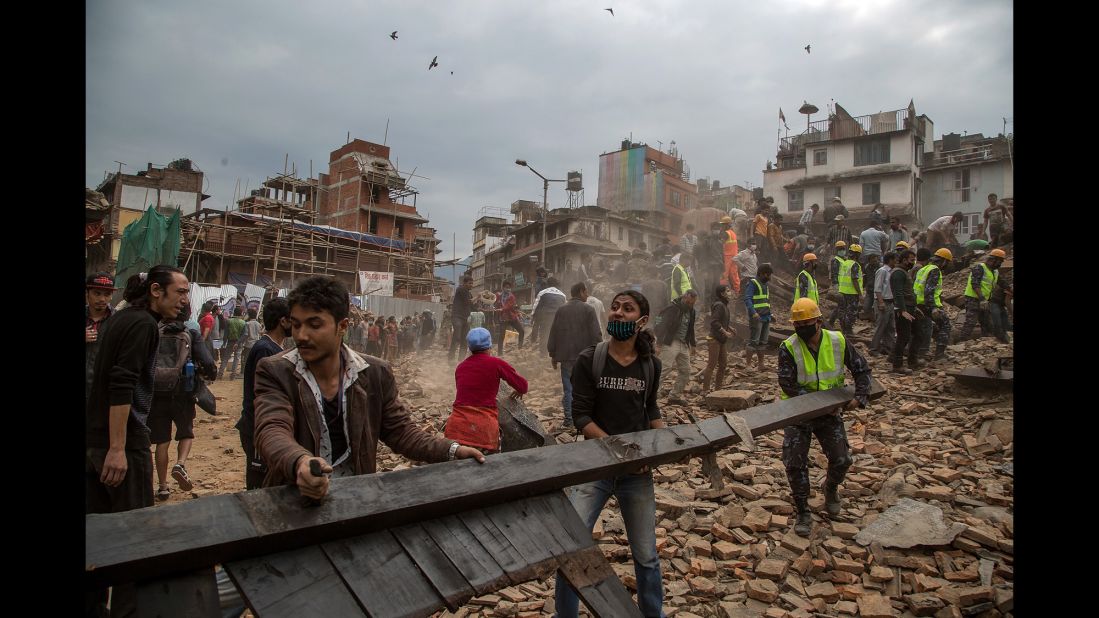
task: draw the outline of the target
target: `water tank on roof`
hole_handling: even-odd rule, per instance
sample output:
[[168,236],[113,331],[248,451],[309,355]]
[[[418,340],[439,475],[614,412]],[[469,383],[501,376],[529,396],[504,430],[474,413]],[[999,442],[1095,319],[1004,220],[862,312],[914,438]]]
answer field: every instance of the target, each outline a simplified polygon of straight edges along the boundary
[[960,135],[956,133],[952,133],[943,135],[942,144],[942,151],[951,151],[960,149]]
[[621,149],[624,150],[628,150],[630,147],[630,140],[626,139],[623,139],[621,143]]
[[567,191],[579,191],[583,190],[582,177],[582,173],[578,171],[571,171],[567,173]]
[[711,186],[711,190],[713,191],[717,191],[720,187],[720,181],[716,179],[712,181]]

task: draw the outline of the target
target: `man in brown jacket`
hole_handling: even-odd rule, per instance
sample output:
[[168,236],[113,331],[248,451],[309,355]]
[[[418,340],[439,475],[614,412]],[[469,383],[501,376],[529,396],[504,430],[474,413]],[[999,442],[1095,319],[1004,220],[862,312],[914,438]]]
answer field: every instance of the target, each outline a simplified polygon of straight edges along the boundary
[[[376,468],[377,443],[380,438],[395,452],[420,461],[437,462],[470,457],[484,463],[481,451],[423,432],[411,420],[407,406],[399,399],[394,376],[387,362],[371,356],[360,355],[341,343],[349,322],[348,292],[345,286],[331,277],[316,276],[303,280],[288,296],[292,334],[297,348],[263,359],[257,367],[255,382],[255,447],[269,467],[264,487],[295,483],[305,497],[320,499],[327,493],[330,474],[337,477],[374,473]],[[319,458],[324,475],[313,476],[309,463]]]

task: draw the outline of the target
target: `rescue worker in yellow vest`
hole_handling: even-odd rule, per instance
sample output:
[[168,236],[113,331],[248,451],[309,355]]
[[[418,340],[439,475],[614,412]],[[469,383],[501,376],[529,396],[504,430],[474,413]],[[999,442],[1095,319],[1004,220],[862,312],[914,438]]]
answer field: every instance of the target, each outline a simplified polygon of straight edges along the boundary
[[802,257],[802,269],[795,280],[794,299],[795,303],[800,298],[809,298],[819,305],[819,295],[816,281],[814,277],[814,273],[818,258],[814,253],[805,253]]
[[861,246],[853,243],[850,247],[849,256],[840,264],[837,276],[838,288],[840,295],[840,321],[842,331],[848,336],[853,335],[853,326],[858,316],[862,287],[862,265],[857,261],[861,255]]
[[941,267],[952,260],[952,252],[944,247],[935,251],[928,264],[919,269],[914,279],[913,286],[917,306],[923,315],[919,320],[918,332],[920,336],[919,353],[921,357],[928,354],[933,333],[936,344],[934,360],[947,359],[946,348],[950,341],[950,321],[946,313],[942,308],[942,274]]
[[749,329],[750,335],[745,352],[745,360],[750,364],[753,351],[757,356],[757,368],[762,370],[764,361],[764,349],[767,344],[772,316],[770,308],[768,283],[774,269],[769,262],[758,266],[757,276],[749,279],[748,283],[744,286],[743,300],[749,316]]
[[979,320],[983,335],[993,334],[989,319],[989,302],[993,291],[999,283],[999,275],[998,270],[1006,257],[1005,252],[999,248],[991,250],[985,263],[978,263],[972,267],[965,292],[965,321],[958,335],[957,340],[961,341],[969,338]]
[[813,435],[817,437],[821,449],[828,459],[827,473],[824,482],[825,508],[829,516],[838,516],[842,507],[838,492],[839,486],[852,462],[842,416],[843,409],[866,408],[871,384],[871,369],[864,357],[839,332],[823,329],[821,313],[817,304],[806,297],[795,302],[791,310],[795,334],[786,339],[779,348],[778,365],[778,380],[783,400],[812,392],[844,387],[844,366],[851,371],[855,383],[854,398],[832,412],[805,422],[787,426],[784,430],[782,458],[797,513],[794,532],[803,537],[809,536],[813,524],[809,508],[810,483],[808,471],[810,442]]
[[733,221],[731,217],[727,215],[721,218],[721,222],[724,226],[723,239],[724,277],[720,282],[731,287],[734,294],[739,293],[741,287],[738,266],[732,261],[738,253],[739,248],[737,236],[733,228]]
[[693,289],[690,277],[687,269],[692,267],[693,261],[692,254],[684,253],[680,255],[680,262],[674,265],[670,285],[670,294],[669,298],[671,302],[680,297],[689,290]]
[[841,240],[835,242],[833,256],[829,262],[829,268],[830,290],[829,299],[836,298],[836,306],[833,310],[828,320],[828,325],[829,329],[835,329],[835,323],[838,317],[842,316],[842,305],[838,297],[834,297],[833,294],[838,294],[838,274],[841,266],[846,258],[847,251],[846,249],[847,245],[846,241]]

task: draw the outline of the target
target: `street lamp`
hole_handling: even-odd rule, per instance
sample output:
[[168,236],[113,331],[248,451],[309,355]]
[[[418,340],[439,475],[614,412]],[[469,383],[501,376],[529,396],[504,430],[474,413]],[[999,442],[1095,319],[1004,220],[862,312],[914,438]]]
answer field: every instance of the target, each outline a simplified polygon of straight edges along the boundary
[[526,167],[537,176],[543,180],[544,189],[543,202],[542,235],[541,262],[544,267],[546,263],[546,220],[548,217],[548,184],[551,182],[567,182],[563,179],[548,179],[539,173],[523,159],[515,159],[517,165]]

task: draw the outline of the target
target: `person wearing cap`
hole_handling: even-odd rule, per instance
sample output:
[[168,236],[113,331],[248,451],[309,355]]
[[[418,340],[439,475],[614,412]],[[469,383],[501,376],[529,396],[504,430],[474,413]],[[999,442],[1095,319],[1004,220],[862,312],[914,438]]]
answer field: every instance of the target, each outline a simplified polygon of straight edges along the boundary
[[[834,242],[833,255],[829,261],[829,270],[830,290],[834,291],[838,296],[838,277],[839,271],[846,258],[847,252],[847,243],[843,240],[839,240]],[[842,314],[842,305],[838,297],[835,306],[827,321],[829,329],[835,330],[835,322]]]
[[824,212],[824,223],[831,224],[837,215],[842,215],[846,218],[850,215],[847,209],[843,204],[841,199],[837,196],[832,198],[829,205]]
[[738,268],[733,262],[740,251],[740,246],[737,235],[733,228],[733,222],[731,217],[727,215],[720,220],[724,227],[722,234],[723,276],[718,282],[728,285],[736,292],[740,290],[740,279]]
[[941,268],[953,259],[952,253],[947,248],[938,248],[930,258],[930,262],[917,272],[913,285],[916,303],[924,317],[920,319],[919,335],[920,339],[919,352],[921,356],[929,353],[930,343],[933,336],[936,343],[935,360],[947,359],[946,348],[950,341],[951,322],[942,307],[942,273]]
[[[918,355],[918,341],[912,330],[919,325],[917,316],[921,315],[915,304],[915,298],[909,273],[913,269],[917,255],[913,250],[905,249],[899,253],[896,265],[889,273],[889,288],[893,295],[893,310],[895,322],[896,339],[890,356],[893,372],[907,376],[920,366]],[[907,355],[910,368],[904,368],[904,362],[906,346],[908,350]]]
[[556,311],[547,339],[547,347],[551,360],[551,367],[556,370],[560,365],[560,377],[563,389],[562,404],[564,415],[564,427],[570,429],[574,427],[572,412],[572,372],[576,359],[583,350],[598,343],[602,340],[598,317],[594,308],[588,302],[588,292],[584,282],[578,282],[570,288],[571,299]]
[[857,318],[860,297],[863,291],[862,267],[858,260],[861,253],[861,247],[857,244],[851,244],[849,257],[845,258],[839,266],[837,274],[837,281],[840,298],[840,317],[841,328],[845,335],[853,336],[853,326]]
[[898,240],[894,247],[894,251],[900,253],[907,250],[911,250],[911,245],[907,242],[903,240]]
[[519,399],[528,391],[528,382],[509,363],[491,354],[492,340],[490,332],[483,327],[472,328],[466,337],[470,356],[457,365],[455,372],[456,393],[451,414],[445,423],[444,436],[465,446],[475,448],[486,454],[500,452],[500,432],[498,419],[497,398],[500,379],[504,380],[513,390],[509,397]]
[[852,461],[842,415],[844,409],[865,408],[869,403],[872,372],[867,362],[853,345],[849,345],[842,333],[822,328],[822,319],[818,304],[808,298],[801,298],[792,306],[790,318],[796,331],[779,346],[777,373],[781,400],[814,392],[842,388],[845,382],[844,367],[851,371],[855,386],[854,398],[831,413],[785,427],[782,456],[796,511],[795,534],[808,537],[812,528],[812,516],[809,508],[810,482],[808,470],[811,437],[815,435],[828,461],[827,473],[823,483],[826,513],[833,517],[839,515],[842,506],[838,490]]
[[812,253],[806,253],[801,257],[802,264],[802,268],[795,280],[794,293],[794,302],[801,298],[809,298],[819,305],[819,297],[817,284],[813,274],[817,264],[818,259],[816,255]]
[[826,245],[832,247],[838,247],[838,243],[842,241],[844,248],[851,239],[850,231],[845,223],[846,216],[842,214],[837,214],[828,232],[826,238]]
[[866,295],[874,299],[875,332],[871,342],[870,349],[872,353],[886,355],[891,354],[895,340],[894,296],[890,284],[890,273],[897,263],[898,254],[894,252],[887,252],[884,257],[885,262],[875,273],[872,283]]
[[87,402],[94,376],[94,367],[96,355],[99,347],[98,336],[100,328],[113,312],[110,302],[111,296],[117,289],[114,285],[114,278],[107,273],[100,272],[87,276],[86,281],[86,364],[85,397]]
[[773,273],[773,268],[770,263],[763,263],[758,267],[757,276],[749,279],[748,283],[744,286],[743,300],[749,319],[749,328],[750,338],[745,350],[745,360],[749,364],[753,353],[757,354],[757,368],[762,370],[764,361],[764,350],[767,345],[772,317],[769,300],[768,283]]
[[958,342],[969,339],[974,327],[980,322],[983,334],[991,334],[992,328],[988,320],[989,312],[989,305],[993,289],[999,284],[999,275],[998,270],[1006,257],[1006,253],[1000,249],[992,249],[986,262],[977,264],[972,267],[969,275],[965,292],[965,321],[957,337]]
[[[255,378],[255,447],[268,468],[263,487],[296,486],[302,496],[320,501],[328,492],[330,478],[376,473],[379,439],[399,454],[418,461],[435,462],[469,458],[485,463],[481,451],[426,432],[413,422],[408,406],[399,398],[397,384],[390,364],[374,357],[365,358],[341,342],[349,321],[348,290],[343,283],[329,276],[317,275],[303,279],[288,295],[289,317],[296,348],[258,361]],[[315,477],[310,462],[318,461],[322,474]]]

